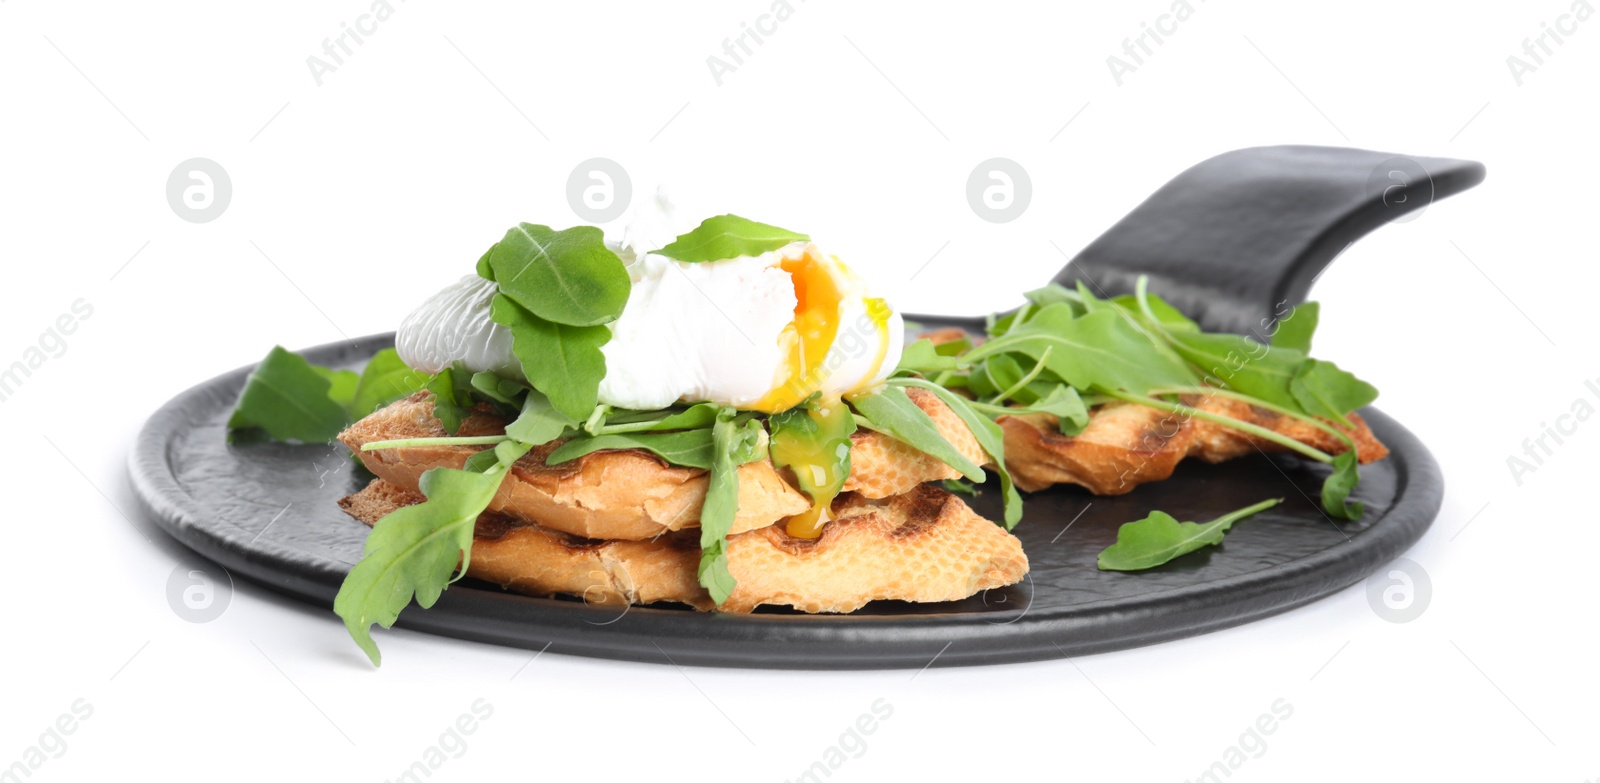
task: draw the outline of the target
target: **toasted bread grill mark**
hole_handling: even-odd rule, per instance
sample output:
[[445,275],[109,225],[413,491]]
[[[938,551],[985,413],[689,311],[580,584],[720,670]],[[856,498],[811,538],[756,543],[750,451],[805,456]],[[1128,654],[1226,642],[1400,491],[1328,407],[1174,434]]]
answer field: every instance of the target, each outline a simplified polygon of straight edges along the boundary
[[502,514],[487,513],[480,515],[475,525],[474,538],[494,539],[502,537],[516,527],[520,526],[524,523]]
[[[665,532],[697,527],[708,481],[705,471],[669,465],[641,449],[600,451],[554,466],[545,463],[558,442],[536,448],[516,462],[489,509],[517,519],[585,538],[642,540]],[[426,446],[359,452],[362,444],[383,440],[442,437],[447,434],[433,415],[428,392],[420,392],[383,408],[355,423],[338,437],[374,474],[398,486],[417,491],[422,473],[434,467],[459,468],[483,446]],[[844,489],[873,497],[900,495],[921,483],[959,476],[958,472],[902,442],[865,430],[852,437],[852,469]],[[809,508],[809,500],[776,470],[770,461],[762,460],[739,467],[738,513],[731,532],[738,533],[768,525]],[[950,442],[975,462],[983,462],[982,450],[960,419],[929,392],[912,388],[909,395],[933,420]],[[457,435],[502,435],[506,422],[483,405],[464,421]]]
[[891,532],[894,539],[908,539],[925,534],[937,525],[948,502],[955,500],[954,496],[927,485],[923,485],[909,493],[910,503],[907,509],[905,522]]
[[[1283,451],[1283,447],[1216,423],[1133,404],[1113,403],[1096,408],[1086,429],[1074,437],[1059,435],[1057,418],[1044,413],[1002,417],[998,420],[1005,434],[1007,462],[1017,486],[1031,492],[1058,483],[1076,483],[1099,495],[1121,495],[1144,483],[1167,479],[1184,457],[1196,457],[1214,463],[1261,451]],[[1347,450],[1342,440],[1312,425],[1245,402],[1212,395],[1184,395],[1184,404],[1260,426],[1332,454]],[[1355,442],[1359,461],[1364,464],[1387,457],[1388,451],[1358,415],[1349,416],[1355,427],[1345,431]]]
[[[1020,581],[1029,569],[1019,541],[1004,530],[973,513],[959,498],[926,486],[912,496],[874,500],[846,493],[834,504],[838,517],[827,525],[819,539],[795,539],[775,525],[729,537],[729,567],[740,584],[728,601],[716,608],[696,579],[700,550],[693,531],[670,533],[649,541],[597,541],[572,537],[537,525],[490,523],[496,534],[476,536],[468,574],[526,595],[577,595],[590,605],[621,607],[627,603],[680,602],[704,610],[748,612],[761,605],[786,605],[812,612],[850,612],[872,600],[947,601]],[[340,501],[341,508],[369,526],[396,509],[422,500],[421,496],[377,478],[363,490]],[[479,521],[479,532],[488,532],[484,517],[499,516],[486,513]]]
[[1281,414],[1252,403],[1249,407],[1253,420],[1260,423],[1274,421],[1280,418]]

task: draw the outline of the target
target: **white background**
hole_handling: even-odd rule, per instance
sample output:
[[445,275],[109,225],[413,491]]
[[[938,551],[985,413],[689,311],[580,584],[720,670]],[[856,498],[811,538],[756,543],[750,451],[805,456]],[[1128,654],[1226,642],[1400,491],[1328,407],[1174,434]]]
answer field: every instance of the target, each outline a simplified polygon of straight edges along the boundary
[[[11,765],[79,697],[94,710],[32,780],[90,780],[135,775],[385,780],[403,772],[479,697],[494,713],[433,779],[612,777],[780,781],[800,775],[878,698],[894,713],[832,777],[847,780],[1009,778],[1188,780],[1204,772],[1279,698],[1294,711],[1229,780],[1492,779],[1579,781],[1599,776],[1594,585],[1600,423],[1586,422],[1518,485],[1505,462],[1581,397],[1600,370],[1594,331],[1595,78],[1600,72],[1600,21],[1587,20],[1517,85],[1505,60],[1569,9],[1568,0],[1500,4],[1203,2],[1119,87],[1105,60],[1170,8],[1166,0],[1115,4],[872,4],[795,0],[795,13],[718,87],[705,60],[768,9],[766,1],[492,7],[409,0],[318,86],[305,61],[368,9],[368,2],[72,4],[14,0],[0,3],[0,257],[6,259],[0,363],[10,364],[80,297],[94,313],[4,404],[7,505],[0,765]],[[1432,577],[1432,603],[1409,624],[1382,620],[1359,585],[1292,613],[1199,638],[1078,659],[982,668],[843,673],[710,670],[544,656],[401,631],[380,633],[386,665],[372,671],[334,616],[241,582],[218,620],[191,625],[169,609],[165,585],[185,552],[134,512],[123,460],[145,416],[187,386],[257,359],[275,342],[295,349],[391,329],[421,298],[462,273],[514,221],[575,224],[564,183],[577,162],[600,155],[625,165],[639,194],[661,180],[702,195],[705,212],[732,211],[809,232],[875,280],[904,311],[976,313],[1010,306],[1171,175],[1226,149],[1279,142],[1339,145],[1485,161],[1487,183],[1352,246],[1312,292],[1325,306],[1318,351],[1377,383],[1383,407],[1432,445],[1449,485],[1440,519],[1409,555]],[[978,160],[1014,158],[1031,172],[1034,198],[1022,218],[1000,226],[979,220],[966,203],[965,180]],[[178,162],[198,155],[221,163],[234,184],[231,205],[210,224],[180,221],[165,198],[165,181]]]

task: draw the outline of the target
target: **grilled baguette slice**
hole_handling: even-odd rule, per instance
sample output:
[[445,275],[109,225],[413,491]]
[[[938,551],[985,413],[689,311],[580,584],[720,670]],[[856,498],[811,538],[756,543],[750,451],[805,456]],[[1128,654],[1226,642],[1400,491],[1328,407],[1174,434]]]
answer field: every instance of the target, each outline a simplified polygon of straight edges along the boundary
[[[724,604],[716,606],[696,578],[700,549],[693,531],[671,532],[649,541],[601,541],[576,537],[495,512],[485,512],[477,522],[468,575],[526,595],[576,595],[592,606],[622,607],[666,601],[683,603],[702,610],[744,613],[763,605],[783,605],[809,612],[850,612],[873,600],[950,601],[1021,581],[1029,569],[1019,541],[1008,532],[972,512],[958,497],[922,484],[906,494],[875,500],[850,492],[834,502],[835,516],[818,539],[796,539],[774,525],[730,536],[728,548],[729,567],[739,586]],[[395,509],[424,500],[421,495],[377,478],[361,491],[338,501],[347,513],[370,526]]]
[[[670,465],[642,450],[603,450],[551,467],[544,459],[560,442],[535,449],[517,461],[489,509],[549,529],[592,539],[641,540],[697,526],[708,483],[706,471]],[[426,392],[420,392],[377,411],[350,426],[338,437],[374,474],[401,488],[417,492],[421,474],[435,467],[459,468],[483,446],[422,446],[361,452],[362,444],[383,440],[440,437],[448,435],[432,414],[432,404]],[[852,470],[844,488],[873,498],[901,495],[922,483],[958,477],[956,470],[894,438],[863,430],[852,436]],[[731,532],[737,533],[766,526],[811,507],[805,495],[793,487],[770,461],[762,460],[740,466],[737,515]],[[932,393],[911,388],[910,397],[932,418],[940,432],[964,455],[979,465],[986,460],[979,445],[961,420]],[[480,410],[463,422],[458,436],[503,435],[506,420]]]

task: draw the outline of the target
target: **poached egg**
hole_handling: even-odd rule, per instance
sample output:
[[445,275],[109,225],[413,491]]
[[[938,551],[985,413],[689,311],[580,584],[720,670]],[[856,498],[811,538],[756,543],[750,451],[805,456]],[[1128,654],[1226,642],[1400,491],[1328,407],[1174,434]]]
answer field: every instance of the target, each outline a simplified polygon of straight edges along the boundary
[[[882,298],[869,296],[865,282],[841,261],[810,242],[799,242],[759,255],[688,264],[651,252],[624,254],[633,287],[620,318],[608,325],[613,337],[602,347],[607,372],[599,388],[599,402],[621,409],[654,410],[678,403],[707,401],[765,413],[784,411],[818,392],[827,401],[871,388],[885,380],[899,362],[905,332],[901,316]],[[527,382],[512,351],[510,330],[490,320],[489,304],[495,292],[495,283],[470,274],[431,297],[402,322],[395,342],[400,358],[414,369],[434,374],[454,364]]]

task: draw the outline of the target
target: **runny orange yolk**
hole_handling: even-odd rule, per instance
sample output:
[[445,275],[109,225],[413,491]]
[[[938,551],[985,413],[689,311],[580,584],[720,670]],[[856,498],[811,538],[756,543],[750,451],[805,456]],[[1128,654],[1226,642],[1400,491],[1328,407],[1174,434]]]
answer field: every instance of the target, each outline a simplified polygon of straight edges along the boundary
[[[829,369],[824,363],[837,336],[843,295],[830,261],[809,245],[798,258],[784,258],[779,264],[792,278],[797,303],[793,322],[783,336],[789,347],[784,381],[751,407],[766,413],[783,412],[803,402],[822,387]],[[817,538],[828,520],[831,503],[843,488],[849,469],[850,434],[844,428],[844,405],[836,394],[832,399],[818,400],[807,412],[818,427],[814,438],[788,438],[776,435],[771,445],[774,461],[792,468],[798,486],[812,499],[812,508],[787,520],[786,531],[799,538]],[[875,377],[886,359],[889,346],[888,323],[892,310],[884,299],[867,297],[862,303],[868,317],[876,327],[877,347],[873,365],[863,380]]]
[[821,387],[825,370],[824,361],[838,331],[840,308],[843,296],[836,279],[827,266],[828,262],[814,246],[808,246],[798,258],[782,258],[781,268],[791,276],[797,301],[793,321],[783,335],[789,346],[785,381],[752,405],[752,409],[768,413],[780,412],[800,403]]

